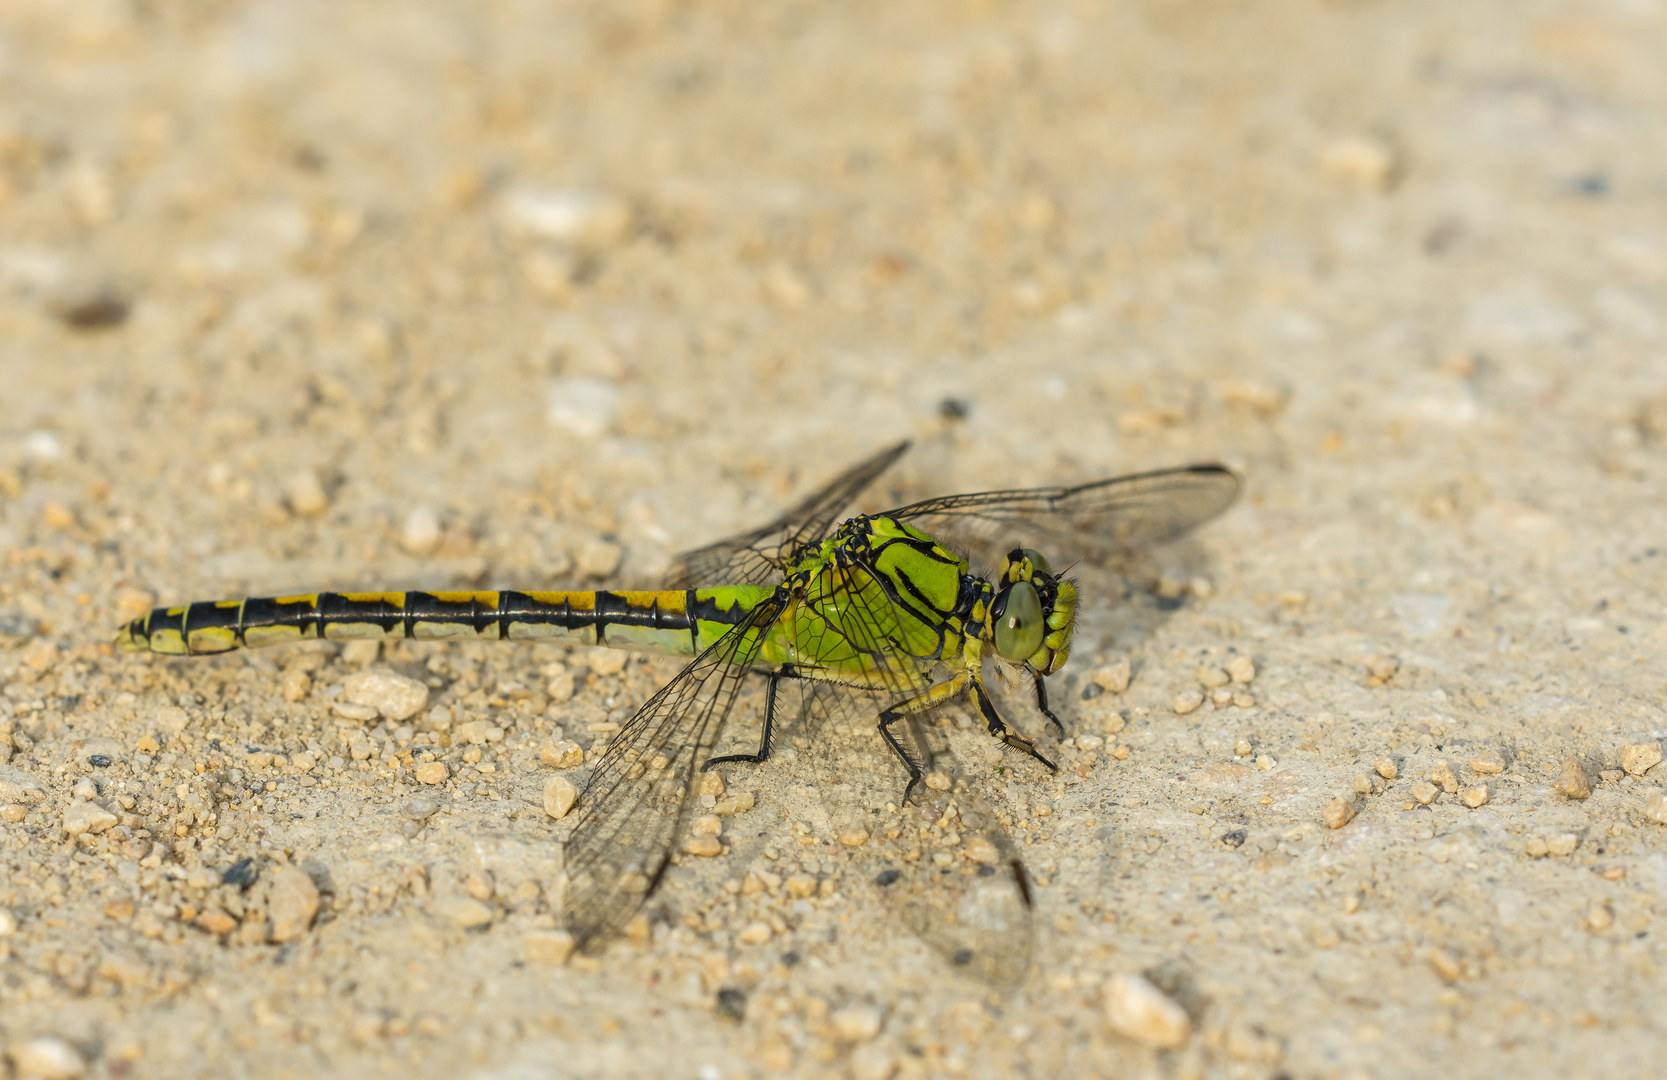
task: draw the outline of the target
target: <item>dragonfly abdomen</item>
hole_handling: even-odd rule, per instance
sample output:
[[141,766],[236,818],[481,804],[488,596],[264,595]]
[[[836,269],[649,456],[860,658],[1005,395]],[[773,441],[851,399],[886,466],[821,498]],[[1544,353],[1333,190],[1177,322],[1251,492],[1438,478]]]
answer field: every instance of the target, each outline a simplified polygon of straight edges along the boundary
[[154,610],[124,627],[116,642],[123,651],[199,655],[308,640],[552,640],[692,655],[727,631],[773,590],[755,586],[727,586],[716,588],[668,591],[475,591],[356,593],[322,593],[282,597],[203,602]]

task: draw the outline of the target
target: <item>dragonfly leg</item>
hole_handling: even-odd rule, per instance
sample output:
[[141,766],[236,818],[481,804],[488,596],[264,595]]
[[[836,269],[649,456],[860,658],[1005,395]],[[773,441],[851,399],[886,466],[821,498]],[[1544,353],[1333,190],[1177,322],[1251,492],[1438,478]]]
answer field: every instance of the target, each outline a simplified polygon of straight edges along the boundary
[[972,683],[980,711],[986,721],[989,734],[1008,745],[1025,753],[1037,760],[1052,772],[1058,773],[1057,766],[1038,751],[1029,739],[1009,729],[999,717],[980,680],[973,677]]
[[1066,732],[1061,722],[1049,707],[1043,677],[1032,669],[1037,705],[1041,712],[1051,721],[1061,738],[1065,737]]
[[734,754],[709,758],[700,768],[704,772],[720,764],[740,762],[759,765],[769,759],[776,711],[778,684],[785,679],[803,678],[789,664],[767,673],[765,711],[759,748],[755,754]]

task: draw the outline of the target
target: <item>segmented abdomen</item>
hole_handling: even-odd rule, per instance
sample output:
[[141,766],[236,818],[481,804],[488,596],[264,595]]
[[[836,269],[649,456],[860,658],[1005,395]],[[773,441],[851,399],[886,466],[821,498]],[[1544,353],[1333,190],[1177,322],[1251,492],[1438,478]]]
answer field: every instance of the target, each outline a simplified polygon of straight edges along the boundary
[[429,640],[557,640],[692,655],[716,639],[774,590],[758,586],[729,586],[679,591],[485,591],[334,593],[194,603],[178,607],[158,608],[124,626],[116,643],[122,651],[199,655],[307,640],[402,639]]

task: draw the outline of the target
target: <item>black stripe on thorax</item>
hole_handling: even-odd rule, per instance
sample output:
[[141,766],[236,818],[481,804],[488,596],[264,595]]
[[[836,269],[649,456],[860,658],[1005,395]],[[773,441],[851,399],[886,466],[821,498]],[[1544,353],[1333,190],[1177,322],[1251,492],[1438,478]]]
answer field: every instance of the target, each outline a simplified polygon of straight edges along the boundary
[[892,544],[902,544],[918,554],[947,565],[959,565],[960,559],[933,541],[907,537],[892,537],[870,546],[876,557]]

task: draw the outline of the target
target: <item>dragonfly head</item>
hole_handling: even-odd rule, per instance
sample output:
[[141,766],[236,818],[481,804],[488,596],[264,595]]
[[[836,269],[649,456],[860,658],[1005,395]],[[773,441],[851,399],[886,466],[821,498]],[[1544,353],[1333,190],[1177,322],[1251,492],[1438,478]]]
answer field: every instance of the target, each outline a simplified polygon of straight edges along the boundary
[[1005,557],[996,584],[998,591],[990,612],[996,653],[1004,659],[1016,663],[1028,663],[1039,675],[1048,676],[1065,665],[1074,628],[1077,594],[1075,584],[1055,575],[1046,559],[1032,549],[1014,549]]

